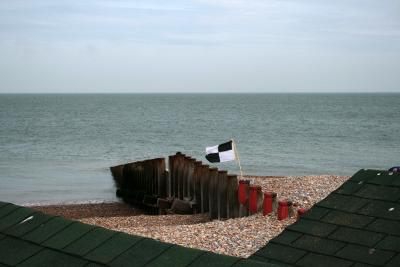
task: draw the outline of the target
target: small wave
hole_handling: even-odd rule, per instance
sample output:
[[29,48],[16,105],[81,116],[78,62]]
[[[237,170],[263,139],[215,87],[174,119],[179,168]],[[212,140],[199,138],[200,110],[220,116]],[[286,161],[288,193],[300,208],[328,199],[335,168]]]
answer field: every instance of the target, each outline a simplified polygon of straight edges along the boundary
[[97,199],[99,200],[83,200],[69,201],[71,200],[65,201],[45,201],[33,202],[17,203],[20,205],[28,207],[37,206],[42,206],[61,205],[68,205],[87,204],[104,204],[120,202],[118,199],[111,199],[107,200],[101,199]]

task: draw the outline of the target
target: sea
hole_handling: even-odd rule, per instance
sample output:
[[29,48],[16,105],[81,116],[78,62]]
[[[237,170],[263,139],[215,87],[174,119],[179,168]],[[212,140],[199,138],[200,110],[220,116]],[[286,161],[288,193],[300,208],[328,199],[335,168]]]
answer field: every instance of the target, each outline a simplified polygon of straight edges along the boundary
[[[400,94],[377,94],[0,94],[0,200],[24,205],[105,202],[116,201],[115,188],[109,167],[120,164],[147,159],[172,155],[178,151],[205,162],[205,148],[235,139],[244,175],[288,175],[292,176],[330,174],[335,175],[351,175],[363,168],[384,169],[400,165]],[[238,163],[233,161],[211,165],[235,174],[239,173]]]

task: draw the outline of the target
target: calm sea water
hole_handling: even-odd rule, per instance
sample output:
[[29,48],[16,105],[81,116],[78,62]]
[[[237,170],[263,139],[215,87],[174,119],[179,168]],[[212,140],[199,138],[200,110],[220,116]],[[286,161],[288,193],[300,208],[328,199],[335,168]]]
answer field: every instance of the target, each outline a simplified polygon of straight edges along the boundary
[[[204,161],[204,151],[206,146],[216,145],[232,138],[236,140],[245,174],[270,175],[336,174],[349,176],[361,168],[373,168],[386,169],[394,165],[400,165],[400,94],[206,94],[194,95],[177,94],[167,95],[151,94],[112,95],[0,95],[0,200],[23,204],[98,201],[108,201],[115,200],[114,194],[115,190],[108,167],[114,165],[142,159],[171,155],[179,151]],[[238,173],[238,168],[234,162],[217,165],[234,173]]]

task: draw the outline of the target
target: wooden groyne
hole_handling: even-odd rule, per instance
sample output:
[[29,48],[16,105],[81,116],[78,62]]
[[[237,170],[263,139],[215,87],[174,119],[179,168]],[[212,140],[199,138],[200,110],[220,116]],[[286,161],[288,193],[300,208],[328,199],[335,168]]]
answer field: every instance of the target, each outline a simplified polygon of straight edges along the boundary
[[[158,214],[175,213],[179,214],[202,213],[208,213],[210,219],[227,219],[248,216],[262,211],[264,216],[275,212],[279,221],[295,215],[295,203],[287,199],[279,200],[275,192],[262,192],[261,186],[250,184],[250,180],[238,180],[237,176],[207,165],[181,153],[177,153],[168,157],[168,171],[165,158],[157,158],[110,167],[117,189],[117,196],[121,198],[126,202],[134,205],[151,214]],[[298,212],[298,217],[306,211],[300,208]]]
[[165,158],[157,158],[155,159],[146,160],[115,166],[110,168],[112,174],[117,188],[117,196],[122,198],[125,202],[136,205],[152,213],[156,213],[158,209],[157,204],[157,198],[164,198],[168,196],[167,184],[168,180],[168,174],[165,167]]
[[159,158],[135,162],[111,167],[111,171],[117,188],[117,196],[122,198],[126,202],[136,205],[152,213],[164,214],[165,212],[184,213],[208,213],[211,219],[226,219],[239,217],[238,184],[238,179],[236,175],[229,175],[226,171],[215,169],[179,152],[168,157],[168,172],[166,168],[166,163],[164,158]]

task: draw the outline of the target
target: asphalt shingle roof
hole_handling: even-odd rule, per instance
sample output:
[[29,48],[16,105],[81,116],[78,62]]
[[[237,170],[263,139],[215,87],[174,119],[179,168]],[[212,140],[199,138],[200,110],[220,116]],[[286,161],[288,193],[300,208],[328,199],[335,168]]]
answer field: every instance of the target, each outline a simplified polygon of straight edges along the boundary
[[372,170],[360,170],[339,188],[314,206],[297,222],[287,227],[280,235],[273,239],[264,247],[249,258],[263,262],[276,263],[283,266],[322,266],[326,267],[333,266],[400,266],[400,174],[386,171]]
[[69,266],[74,267],[93,267],[110,266],[114,267],[125,266],[160,266],[164,267],[171,266],[204,266],[211,267],[216,266],[258,267],[274,265],[251,260],[217,254],[200,250],[187,248],[180,246],[157,241],[152,239],[135,236],[102,228],[55,216],[47,215],[25,207],[21,207],[10,203],[0,202],[0,267],[21,266],[37,267],[52,266],[65,267]]

